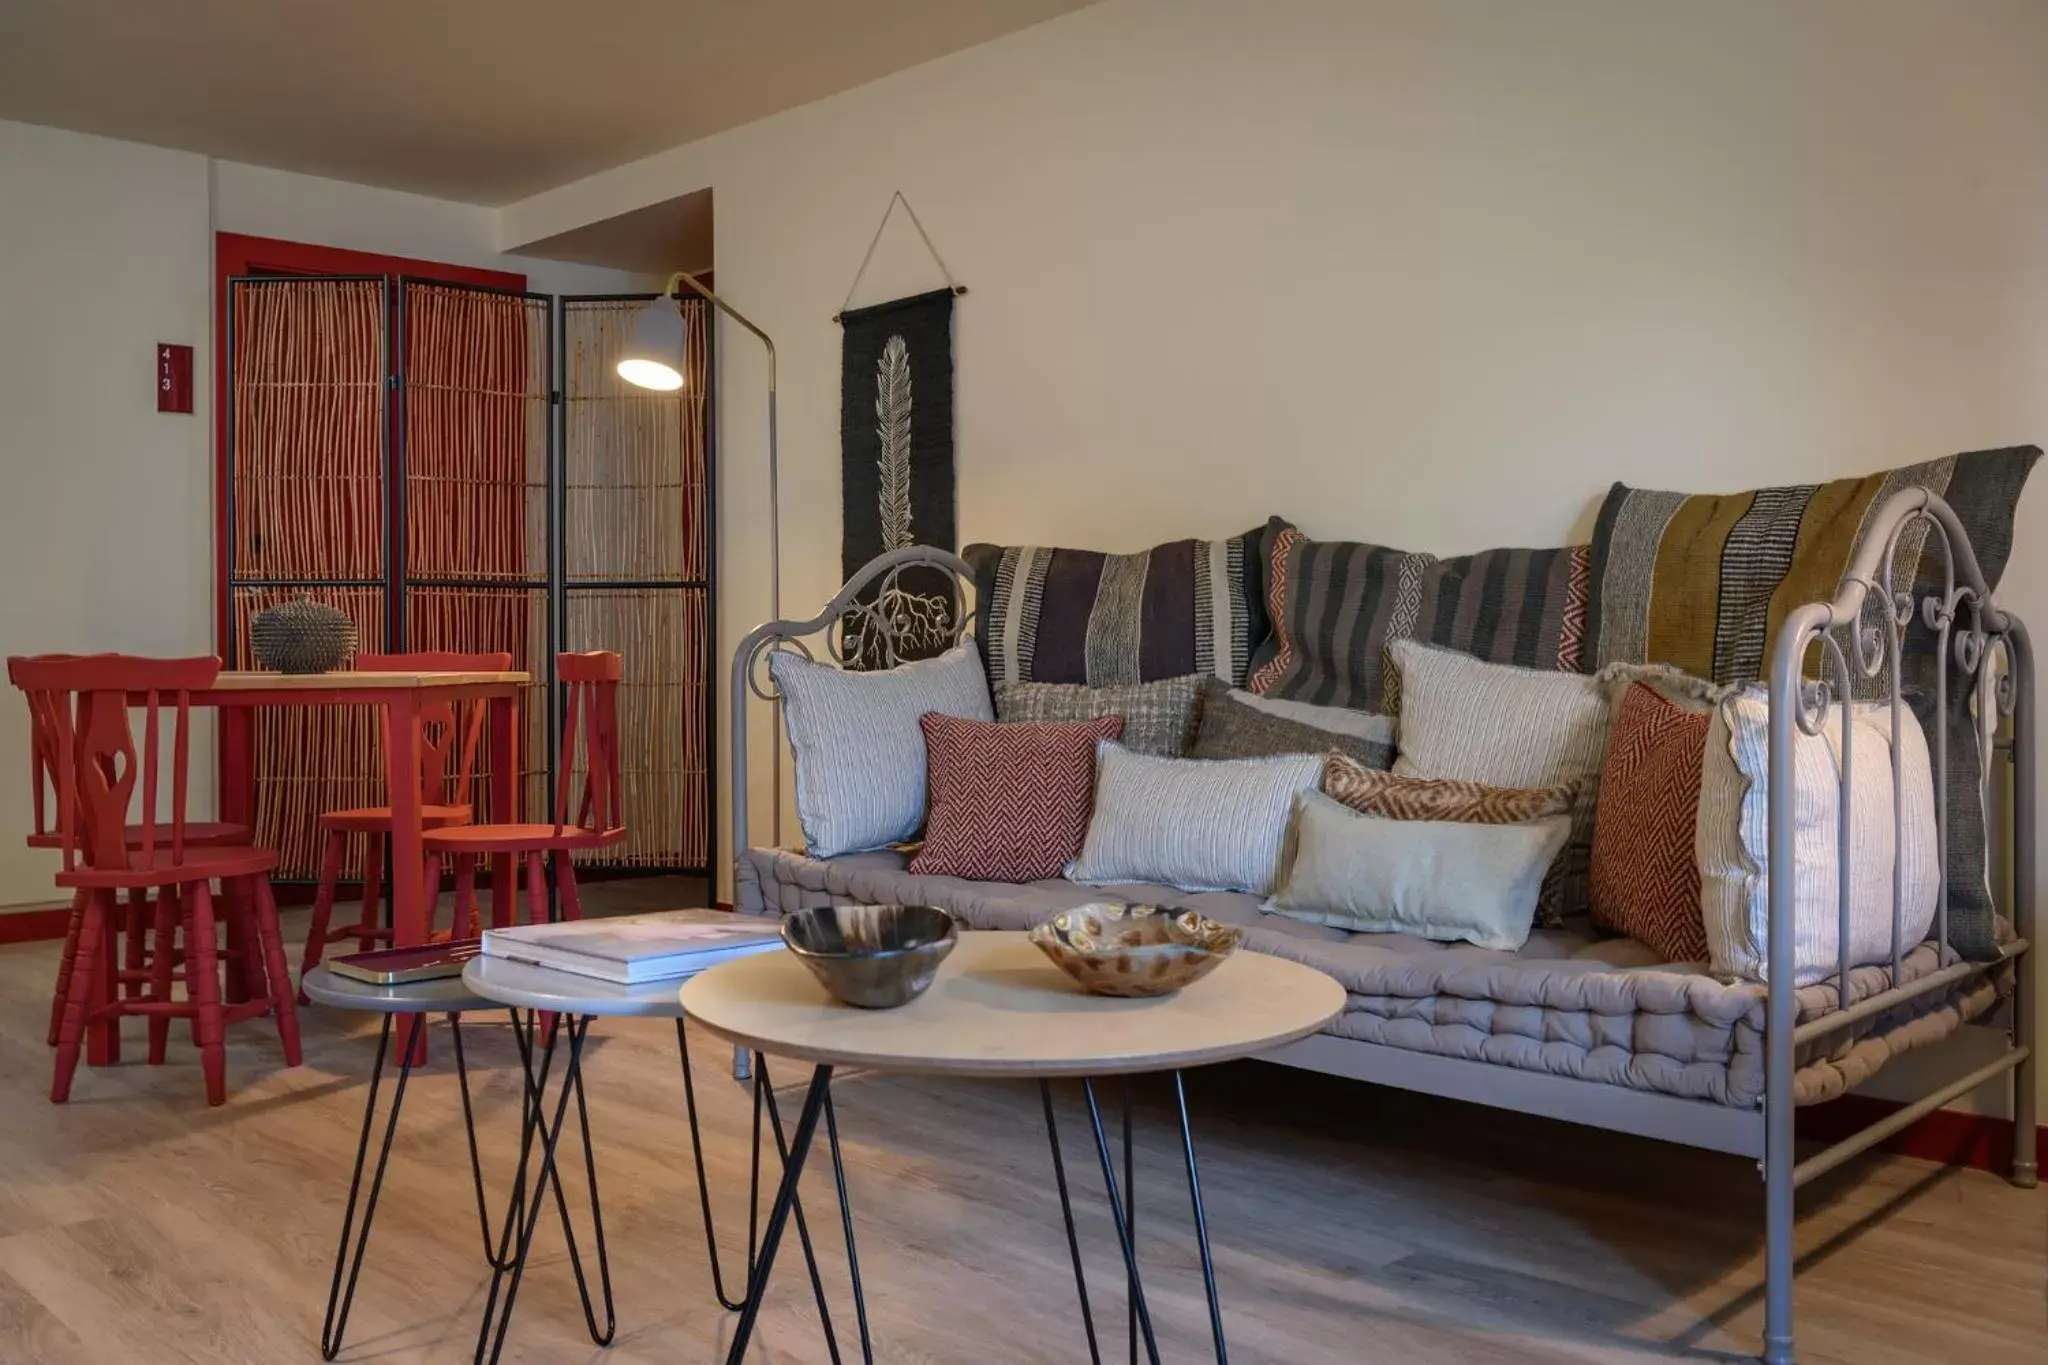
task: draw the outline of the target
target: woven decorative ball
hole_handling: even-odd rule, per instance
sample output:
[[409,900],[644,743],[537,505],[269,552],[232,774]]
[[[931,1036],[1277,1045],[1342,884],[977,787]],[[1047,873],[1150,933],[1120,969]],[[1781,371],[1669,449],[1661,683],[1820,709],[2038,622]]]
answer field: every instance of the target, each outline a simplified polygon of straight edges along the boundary
[[354,651],[358,638],[354,622],[341,610],[304,596],[257,613],[251,623],[251,643],[257,662],[265,668],[288,674],[320,673],[337,669]]

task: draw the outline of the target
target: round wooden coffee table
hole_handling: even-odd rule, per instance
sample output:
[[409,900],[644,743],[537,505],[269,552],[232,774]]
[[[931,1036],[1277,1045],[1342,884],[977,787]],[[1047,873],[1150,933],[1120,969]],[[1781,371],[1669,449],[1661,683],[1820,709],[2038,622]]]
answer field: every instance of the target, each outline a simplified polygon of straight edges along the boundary
[[[926,994],[898,1009],[869,1012],[831,999],[800,961],[788,953],[764,954],[713,968],[683,985],[680,1003],[690,1019],[742,1047],[811,1063],[814,1071],[759,1252],[758,1268],[726,1359],[733,1365],[743,1360],[809,1148],[828,1102],[832,1071],[843,1064],[910,1074],[971,1077],[1027,1077],[1038,1080],[1091,1360],[1100,1359],[1051,1100],[1051,1079],[1080,1078],[1131,1292],[1132,1308],[1153,1365],[1159,1358],[1125,1206],[1094,1091],[1094,1077],[1170,1072],[1217,1357],[1226,1360],[1224,1337],[1182,1075],[1187,1068],[1252,1056],[1318,1032],[1344,1009],[1346,993],[1334,979],[1307,966],[1240,950],[1207,977],[1172,996],[1139,1001],[1088,995],[1018,932],[965,932]],[[1130,1129],[1126,1097],[1124,1191],[1130,1184]]]

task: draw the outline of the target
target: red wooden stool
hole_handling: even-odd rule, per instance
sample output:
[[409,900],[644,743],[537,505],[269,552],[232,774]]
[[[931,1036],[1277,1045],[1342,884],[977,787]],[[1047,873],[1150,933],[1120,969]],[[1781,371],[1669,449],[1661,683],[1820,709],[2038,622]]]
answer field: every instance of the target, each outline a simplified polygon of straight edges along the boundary
[[[572,863],[573,852],[612,845],[624,839],[616,692],[623,675],[622,656],[612,651],[558,654],[557,675],[568,690],[556,784],[555,823],[475,824],[428,831],[424,842],[429,855],[453,857],[455,872],[454,932],[473,936],[482,930],[475,899],[475,872],[478,859],[501,854],[523,855],[526,872],[527,920],[534,923],[547,919],[546,854],[552,854],[562,917],[580,919],[580,901]],[[572,820],[571,790],[581,734],[585,768]]]
[[[53,719],[31,699],[30,749],[32,769],[33,827],[25,842],[29,848],[57,850],[62,848],[61,835],[49,816],[57,794],[57,737]],[[148,939],[154,913],[145,891],[132,893],[123,925],[125,948],[117,978],[126,994],[137,995],[150,979]],[[48,1046],[56,1046],[66,992],[87,897],[82,890],[74,894],[47,1035]],[[247,845],[254,834],[248,826],[229,822],[189,822],[186,834],[188,844],[204,847]],[[130,849],[140,849],[143,837],[142,826],[128,825],[124,833]],[[8,680],[18,687],[17,658],[8,659]],[[42,655],[49,659],[89,656]]]
[[[392,940],[392,932],[381,923],[381,890],[384,851],[394,817],[389,805],[327,812],[317,822],[324,836],[322,869],[301,967],[302,976],[319,964],[328,945],[353,938],[361,951]],[[451,784],[448,759],[456,750],[457,720],[453,704],[443,701],[421,707],[421,806],[424,829],[431,830],[470,823],[473,770],[486,707],[474,705],[462,736],[458,765]],[[511,669],[511,653],[410,652],[354,655],[353,668],[367,672],[501,672]],[[357,832],[367,834],[361,913],[356,924],[329,930],[348,837]],[[439,888],[440,858],[433,856],[429,887]]]
[[[217,657],[165,660],[103,655],[18,659],[10,670],[55,738],[58,834],[64,865],[55,882],[82,895],[84,903],[65,986],[52,1091],[52,1102],[66,1102],[82,1045],[91,1031],[97,1055],[117,1057],[120,1019],[131,1013],[149,1018],[149,1061],[162,1063],[171,1018],[194,1018],[210,1104],[225,1101],[225,1024],[274,1011],[288,1064],[300,1062],[298,1028],[268,874],[278,860],[274,850],[238,846],[202,847],[189,842],[186,814],[190,751],[190,693],[210,686],[221,668]],[[222,1001],[213,881],[238,888],[260,943],[259,974],[249,984],[252,998],[229,1006]],[[146,990],[130,997],[119,994],[115,962],[120,892],[155,894],[154,941]],[[175,709],[168,781],[161,776],[162,710]],[[183,927],[187,999],[175,1000],[176,934]],[[170,791],[171,814],[167,825],[157,819],[160,780]],[[139,755],[129,716],[131,706],[146,715]],[[133,803],[143,817],[133,828],[125,821]]]

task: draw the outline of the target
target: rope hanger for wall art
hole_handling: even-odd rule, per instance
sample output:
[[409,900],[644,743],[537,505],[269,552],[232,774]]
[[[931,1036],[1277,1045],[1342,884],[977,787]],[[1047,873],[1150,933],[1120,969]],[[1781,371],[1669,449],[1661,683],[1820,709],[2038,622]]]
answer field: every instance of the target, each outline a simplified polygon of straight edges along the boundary
[[856,273],[841,309],[832,318],[835,323],[842,322],[877,248],[895,207],[899,204],[904,208],[929,253],[937,264],[950,292],[957,296],[968,292],[966,287],[957,282],[936,249],[913,208],[900,189],[894,192]]

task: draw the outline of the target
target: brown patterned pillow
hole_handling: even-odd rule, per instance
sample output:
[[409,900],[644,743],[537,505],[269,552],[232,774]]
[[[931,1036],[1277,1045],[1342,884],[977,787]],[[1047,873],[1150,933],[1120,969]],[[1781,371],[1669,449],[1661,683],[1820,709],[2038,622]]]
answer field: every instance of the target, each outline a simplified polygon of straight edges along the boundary
[[1324,793],[1359,812],[1388,819],[1488,824],[1519,824],[1571,813],[1576,790],[1574,783],[1540,788],[1495,787],[1469,780],[1405,776],[1371,769],[1341,753],[1330,753],[1325,762]]
[[1667,962],[1707,961],[1710,951],[1703,924],[1700,875],[1695,846],[1704,757],[1712,714],[1673,702],[1647,681],[1631,683],[1617,706],[1601,781],[1601,795],[1592,842],[1589,897],[1593,922],[1641,941]]

